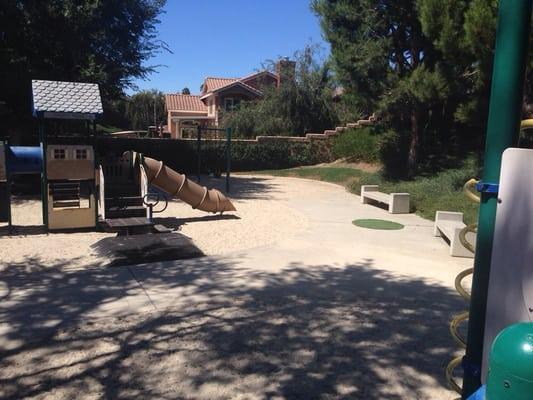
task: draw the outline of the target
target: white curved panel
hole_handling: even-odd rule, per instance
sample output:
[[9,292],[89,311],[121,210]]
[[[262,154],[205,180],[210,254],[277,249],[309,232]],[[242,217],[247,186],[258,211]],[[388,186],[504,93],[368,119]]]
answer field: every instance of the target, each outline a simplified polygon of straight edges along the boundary
[[510,148],[503,153],[498,197],[499,201],[497,208],[488,296],[484,343],[483,366],[483,382],[486,375],[488,359],[491,345],[496,335],[507,326],[517,322],[533,320],[533,150]]

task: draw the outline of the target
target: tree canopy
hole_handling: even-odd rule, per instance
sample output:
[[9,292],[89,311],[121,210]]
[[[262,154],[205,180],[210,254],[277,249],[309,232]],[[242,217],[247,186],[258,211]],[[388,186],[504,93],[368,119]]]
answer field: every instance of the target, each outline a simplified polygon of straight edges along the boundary
[[133,86],[133,79],[144,77],[154,70],[154,66],[145,65],[145,61],[157,52],[166,48],[165,44],[156,38],[156,25],[165,0],[108,0],[104,1],[74,0],[53,0],[49,1],[31,0],[3,1],[0,10],[0,114],[14,125],[30,113],[30,89],[31,79],[41,79],[94,82],[99,84],[105,104],[122,96],[124,89]]
[[[334,126],[338,119],[333,100],[333,84],[328,63],[319,58],[319,49],[315,46],[310,45],[303,50],[295,54],[293,58],[296,62],[294,75],[289,79],[284,80],[280,87],[263,87],[263,96],[257,101],[241,103],[240,109],[229,112],[224,112],[220,123],[224,126],[234,126],[237,135],[244,137],[252,137],[263,134],[274,135],[303,135],[308,132],[321,132]],[[273,70],[275,65],[275,61],[267,61],[263,68]]]
[[155,89],[141,91],[127,98],[126,103],[126,117],[129,125],[132,129],[141,130],[147,130],[149,126],[157,126],[166,120],[164,96],[162,92]]
[[[330,42],[332,65],[337,77],[354,104],[367,113],[378,112],[397,133],[396,151],[404,153],[408,175],[414,175],[420,162],[427,162],[435,152],[442,154],[459,147],[466,148],[478,147],[485,132],[496,26],[497,0],[313,0],[312,7],[321,19],[321,24],[326,40]],[[531,83],[526,91],[531,94]]]

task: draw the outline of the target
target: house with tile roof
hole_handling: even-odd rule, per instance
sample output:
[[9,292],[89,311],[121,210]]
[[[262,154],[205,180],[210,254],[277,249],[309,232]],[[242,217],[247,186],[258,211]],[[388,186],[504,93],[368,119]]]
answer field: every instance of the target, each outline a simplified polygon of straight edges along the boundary
[[165,94],[165,104],[167,112],[167,128],[172,138],[182,138],[187,129],[198,125],[202,126],[215,127],[219,126],[219,113],[221,109],[229,111],[239,107],[242,102],[256,100],[262,98],[264,87],[279,87],[284,79],[290,75],[294,76],[295,62],[283,59],[276,64],[276,74],[269,71],[261,71],[239,78],[207,77],[202,85],[200,95],[170,94]]

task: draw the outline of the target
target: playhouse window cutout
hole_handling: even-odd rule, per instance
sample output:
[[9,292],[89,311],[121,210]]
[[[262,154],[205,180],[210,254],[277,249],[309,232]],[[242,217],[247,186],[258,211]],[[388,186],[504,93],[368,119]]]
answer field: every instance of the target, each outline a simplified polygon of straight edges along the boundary
[[64,159],[66,158],[66,154],[65,149],[54,149],[53,156],[54,159]]
[[86,160],[87,158],[87,149],[76,149],[75,155],[77,160]]

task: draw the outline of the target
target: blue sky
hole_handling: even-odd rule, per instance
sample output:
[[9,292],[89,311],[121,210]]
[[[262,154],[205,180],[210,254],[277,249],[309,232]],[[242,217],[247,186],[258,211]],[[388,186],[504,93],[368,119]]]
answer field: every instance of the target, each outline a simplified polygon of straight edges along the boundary
[[184,87],[189,87],[192,94],[197,93],[205,76],[216,76],[237,77],[246,75],[260,68],[262,62],[282,56],[290,56],[310,43],[321,44],[326,54],[329,48],[322,38],[318,19],[310,9],[310,0],[167,0],[164,14],[160,16],[161,23],[157,27],[160,39],[167,43],[173,54],[164,52],[148,61],[148,65],[166,64],[158,69],[158,73],[151,74],[146,80],[138,80],[134,83],[141,89],[155,88],[167,92],[178,92]]

